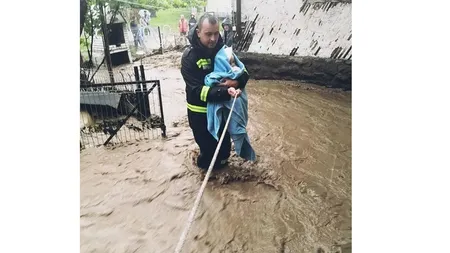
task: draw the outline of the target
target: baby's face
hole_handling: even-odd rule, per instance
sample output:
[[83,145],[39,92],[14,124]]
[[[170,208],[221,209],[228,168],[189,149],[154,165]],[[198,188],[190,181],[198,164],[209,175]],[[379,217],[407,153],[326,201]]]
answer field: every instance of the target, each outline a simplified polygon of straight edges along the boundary
[[235,66],[235,60],[233,55],[232,48],[230,47],[226,48],[225,47],[225,52],[227,56],[227,58],[231,66]]
[[234,57],[233,56],[232,54],[231,57],[230,56],[229,60],[231,66],[236,66]]

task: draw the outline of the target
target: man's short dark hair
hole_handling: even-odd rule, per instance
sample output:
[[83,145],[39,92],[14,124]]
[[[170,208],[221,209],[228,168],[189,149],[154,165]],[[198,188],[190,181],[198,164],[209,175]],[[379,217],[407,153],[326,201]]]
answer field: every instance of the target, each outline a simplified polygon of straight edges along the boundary
[[198,21],[198,29],[201,30],[201,25],[203,24],[204,20],[208,20],[209,24],[211,24],[213,25],[218,23],[218,21],[217,17],[209,13],[204,13],[200,18]]

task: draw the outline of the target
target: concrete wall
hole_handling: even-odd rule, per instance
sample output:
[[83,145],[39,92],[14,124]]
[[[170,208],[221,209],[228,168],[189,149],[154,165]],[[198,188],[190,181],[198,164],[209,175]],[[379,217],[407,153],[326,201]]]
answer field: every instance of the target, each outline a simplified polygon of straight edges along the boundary
[[247,52],[281,55],[308,56],[313,57],[339,59],[351,59],[352,54],[351,43],[352,28],[351,25],[352,16],[351,7],[351,1],[345,0],[338,1],[296,0],[259,0],[245,1],[242,1],[242,21],[254,21],[254,28],[250,29],[253,36]]

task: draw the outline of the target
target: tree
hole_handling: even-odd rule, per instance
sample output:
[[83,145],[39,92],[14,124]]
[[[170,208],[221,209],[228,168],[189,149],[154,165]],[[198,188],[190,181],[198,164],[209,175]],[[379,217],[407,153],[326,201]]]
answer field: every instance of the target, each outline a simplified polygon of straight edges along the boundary
[[80,0],[80,36],[81,36],[84,26],[86,16],[87,8],[87,4],[86,0]]
[[205,0],[181,0],[184,2],[189,6],[192,7],[205,7],[207,3],[207,1]]
[[[88,70],[87,74],[85,71],[81,70],[82,79],[91,81],[97,71],[104,62],[106,57],[108,69],[109,71],[111,67],[109,53],[109,46],[106,44],[104,44],[105,48],[105,56],[91,76],[90,73],[90,69],[93,65],[93,42],[96,31],[101,31],[105,30],[105,26],[102,27],[102,19],[100,15],[101,11],[99,6],[103,6],[102,9],[103,11],[107,5],[109,8],[109,14],[111,14],[111,21],[113,20],[118,12],[121,5],[124,5],[115,1],[97,0],[80,0],[80,5],[81,9],[80,14],[80,28],[81,30],[80,35],[83,35],[84,38],[80,38],[80,47],[85,46],[87,50],[89,60],[86,65],[83,62],[82,56],[80,51],[80,61],[83,66],[87,66],[89,70]],[[111,82],[114,82],[112,78]],[[103,18],[104,21],[104,15]]]

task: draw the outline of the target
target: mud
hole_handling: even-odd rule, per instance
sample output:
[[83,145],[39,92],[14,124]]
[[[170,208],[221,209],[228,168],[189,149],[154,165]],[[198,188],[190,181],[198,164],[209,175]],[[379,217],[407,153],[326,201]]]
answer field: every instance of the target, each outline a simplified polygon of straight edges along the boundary
[[[315,85],[284,81],[250,80],[247,87],[249,102],[249,119],[248,132],[257,155],[257,161],[253,163],[243,161],[233,153],[229,167],[213,173],[205,191],[193,225],[182,252],[351,252],[351,93],[327,89]],[[193,164],[198,150],[186,121],[184,85],[179,72],[180,52],[161,56],[143,59],[146,69],[146,76],[162,77],[164,110],[167,115],[168,136],[166,140],[158,139],[107,148],[89,148],[81,151],[81,191],[80,214],[81,252],[173,252],[205,174]]]
[[309,57],[279,56],[240,52],[238,54],[241,60],[245,63],[246,67],[252,74],[252,79],[285,80],[292,80],[312,83],[333,88],[341,88],[347,90],[351,90],[352,79],[351,78],[351,60],[331,59]]

